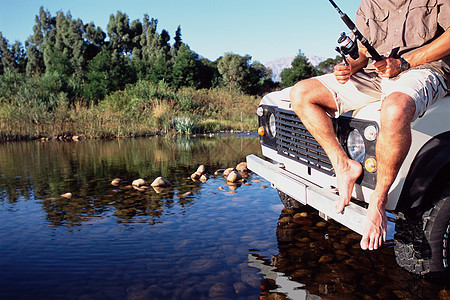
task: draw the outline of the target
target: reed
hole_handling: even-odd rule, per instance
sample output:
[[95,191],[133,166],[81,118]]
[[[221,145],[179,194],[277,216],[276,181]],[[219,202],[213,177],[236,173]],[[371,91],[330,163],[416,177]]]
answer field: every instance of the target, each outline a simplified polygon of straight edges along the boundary
[[240,92],[219,88],[198,90],[191,88],[173,89],[163,82],[156,85],[146,81],[140,81],[135,84],[127,86],[124,90],[114,92],[95,104],[86,102],[83,98],[74,100],[64,93],[53,94],[38,86],[34,92],[29,88],[19,88],[16,94],[10,95],[8,101],[1,99],[0,114],[0,141],[32,139],[47,137],[58,137],[83,136],[87,138],[115,138],[145,136],[160,134],[191,133],[226,131],[255,131],[257,127],[257,120],[255,112],[260,100],[259,97],[246,95]]

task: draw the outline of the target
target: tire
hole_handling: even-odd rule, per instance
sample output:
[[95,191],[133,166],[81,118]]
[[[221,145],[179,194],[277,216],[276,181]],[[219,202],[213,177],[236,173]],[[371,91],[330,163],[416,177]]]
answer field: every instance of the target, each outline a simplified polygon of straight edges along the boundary
[[283,192],[279,190],[277,190],[280,199],[285,208],[291,210],[295,210],[301,208],[303,205],[299,202],[294,199]]
[[394,250],[397,262],[400,266],[408,271],[418,275],[433,275],[446,276],[450,275],[450,243],[449,239],[450,235],[450,186],[448,186],[442,190],[432,198],[436,200],[432,206],[427,209],[418,210],[399,213],[395,228],[396,232],[394,236],[395,242]]

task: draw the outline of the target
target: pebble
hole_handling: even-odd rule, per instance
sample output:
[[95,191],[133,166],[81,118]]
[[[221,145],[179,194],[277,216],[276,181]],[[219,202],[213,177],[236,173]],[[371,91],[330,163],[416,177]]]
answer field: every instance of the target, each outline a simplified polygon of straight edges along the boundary
[[71,194],[73,193],[67,192],[69,193],[65,193],[61,195],[60,196],[64,198],[71,199],[73,195]]
[[120,178],[116,178],[112,180],[111,183],[113,186],[117,186],[120,185],[120,184],[122,180]]

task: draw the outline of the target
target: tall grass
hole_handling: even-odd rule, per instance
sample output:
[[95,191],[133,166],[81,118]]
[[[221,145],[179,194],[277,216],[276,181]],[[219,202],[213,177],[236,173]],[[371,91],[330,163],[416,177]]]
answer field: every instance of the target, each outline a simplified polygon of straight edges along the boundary
[[88,104],[83,99],[73,100],[65,93],[51,93],[52,88],[44,87],[36,82],[34,89],[27,85],[19,86],[15,92],[7,95],[0,95],[0,140],[32,139],[41,137],[72,136],[77,135],[89,138],[102,138],[133,137],[159,134],[209,132],[214,132],[226,130],[245,131],[255,131],[257,127],[257,120],[255,112],[260,100],[258,97],[219,88],[198,90],[192,88],[172,89],[163,81],[156,85],[146,81],[140,81],[133,85],[129,85],[123,90],[112,93],[96,104]]

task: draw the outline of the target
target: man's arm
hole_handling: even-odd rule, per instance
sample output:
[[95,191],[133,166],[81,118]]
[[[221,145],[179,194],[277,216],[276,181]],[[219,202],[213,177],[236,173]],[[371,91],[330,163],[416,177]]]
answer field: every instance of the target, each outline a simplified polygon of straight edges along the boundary
[[359,48],[359,58],[356,60],[349,58],[347,60],[349,64],[348,66],[344,63],[343,63],[336,65],[334,70],[334,74],[336,78],[339,83],[344,84],[350,79],[350,76],[363,68],[367,66],[368,60],[369,60],[366,55],[367,50],[365,48],[361,48],[360,50]]
[[[450,27],[444,33],[435,40],[429,44],[423,47],[418,49],[412,53],[402,57],[413,67],[419,66],[426,63],[435,61],[447,56],[450,55]],[[400,67],[400,59],[386,58],[388,59],[374,63],[378,73],[383,77],[391,78],[397,75],[401,72]]]

